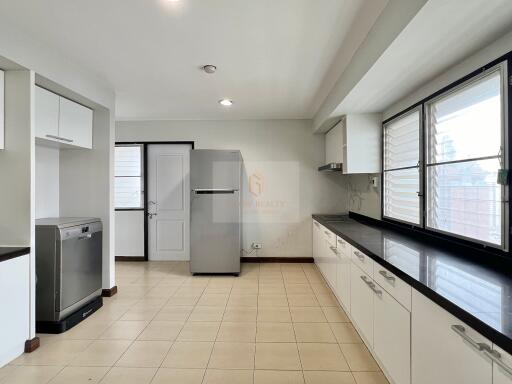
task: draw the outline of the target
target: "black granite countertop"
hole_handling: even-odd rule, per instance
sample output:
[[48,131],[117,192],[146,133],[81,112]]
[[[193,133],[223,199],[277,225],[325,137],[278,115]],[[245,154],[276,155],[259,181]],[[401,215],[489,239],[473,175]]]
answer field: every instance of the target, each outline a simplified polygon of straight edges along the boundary
[[0,247],[0,262],[12,259],[30,253],[30,248],[28,247]]
[[[479,332],[491,341],[508,352],[512,354],[512,271],[507,263],[500,267],[486,265],[473,257],[469,258],[425,236],[425,240],[389,226],[378,220],[368,220],[346,215],[313,215],[314,219],[386,268],[456,317]],[[482,257],[487,257],[487,254],[482,253]]]

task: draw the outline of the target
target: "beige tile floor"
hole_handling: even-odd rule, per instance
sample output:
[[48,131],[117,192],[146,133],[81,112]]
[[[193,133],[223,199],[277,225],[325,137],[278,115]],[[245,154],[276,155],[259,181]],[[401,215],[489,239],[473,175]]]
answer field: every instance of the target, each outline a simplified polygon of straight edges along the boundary
[[241,276],[191,277],[188,271],[188,264],[183,262],[124,263],[115,264],[119,293],[112,298],[105,299],[103,308],[81,324],[62,335],[41,335],[41,347],[32,354],[25,354],[0,370],[0,384],[55,384],[59,383],[90,384],[285,384],[386,384],[386,380],[350,322],[313,264],[244,264]]

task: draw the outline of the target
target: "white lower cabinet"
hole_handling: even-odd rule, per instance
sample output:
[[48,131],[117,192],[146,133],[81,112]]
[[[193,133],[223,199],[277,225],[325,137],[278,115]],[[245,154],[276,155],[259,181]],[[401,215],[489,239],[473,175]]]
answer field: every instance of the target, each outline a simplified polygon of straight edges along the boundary
[[373,306],[374,294],[369,285],[371,278],[359,268],[359,267],[352,263],[351,266],[351,303],[350,312],[357,330],[358,329],[370,348],[373,346],[373,323],[374,319]]
[[337,296],[345,308],[345,310],[350,311],[351,280],[351,246],[346,242],[340,238],[339,238],[337,242],[338,257],[337,270],[336,287],[335,292]]
[[377,284],[376,289],[382,293],[374,295],[374,333],[373,342],[374,352],[385,368],[386,372],[393,380],[395,384],[408,384],[411,382],[410,357],[410,341],[411,319],[410,312],[406,309],[381,287]]
[[336,247],[331,244],[327,239],[325,239],[324,246],[324,275],[330,286],[334,290],[336,286],[337,263],[338,263],[337,251]]
[[412,328],[411,337],[412,367],[412,384],[431,384],[435,383],[444,384],[488,384],[492,383],[492,360],[479,350],[478,342],[491,346],[489,341],[427,298],[413,289],[412,302]]
[[512,356],[497,346],[493,346],[493,351],[491,354],[493,361],[493,384],[512,384]]

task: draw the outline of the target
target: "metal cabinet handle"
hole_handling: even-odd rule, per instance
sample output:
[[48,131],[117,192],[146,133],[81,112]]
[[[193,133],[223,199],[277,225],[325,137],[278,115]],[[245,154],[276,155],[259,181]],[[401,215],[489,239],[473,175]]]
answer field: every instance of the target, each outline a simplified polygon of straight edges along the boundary
[[363,281],[374,293],[380,297],[382,296],[382,291],[377,289],[375,284],[366,277],[366,276],[363,275],[359,277],[363,280]]
[[315,222],[314,221],[314,225],[317,227],[319,227],[319,223]]
[[396,279],[395,277],[388,274],[387,271],[383,270],[380,270],[379,273],[381,275],[385,278],[388,282],[393,283],[397,280]]
[[337,255],[339,254],[336,247],[332,246],[328,247],[332,250],[331,251]]
[[46,137],[67,142],[70,143],[71,143],[75,140],[64,138],[59,136],[53,135],[48,135],[47,133]]
[[463,339],[467,342],[475,349],[480,352],[485,351],[491,351],[492,349],[490,346],[485,343],[481,343],[476,341],[469,336],[466,332],[466,330],[464,326],[458,324],[456,325],[451,325],[451,329]]
[[501,354],[498,351],[494,350],[484,350],[484,354],[489,357],[492,361],[502,369],[509,375],[512,376],[512,367],[510,367],[506,364],[503,362]]
[[324,231],[325,234],[329,237],[331,237],[331,235],[328,231]]
[[364,262],[365,257],[363,256],[365,255],[363,255],[357,251],[355,251],[354,254],[358,257],[361,262]]
[[340,244],[344,247],[346,247],[346,245],[344,241],[340,240],[336,241],[339,243],[337,244]]
[[82,235],[77,238],[80,240],[87,240],[92,238],[92,234],[88,233],[89,234]]

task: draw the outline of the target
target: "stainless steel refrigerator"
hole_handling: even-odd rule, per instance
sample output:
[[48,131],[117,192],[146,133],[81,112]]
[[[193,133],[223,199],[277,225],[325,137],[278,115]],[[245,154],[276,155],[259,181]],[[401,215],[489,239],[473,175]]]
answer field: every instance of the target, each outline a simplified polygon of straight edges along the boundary
[[191,209],[190,238],[190,270],[192,274],[207,273],[230,273],[238,275],[240,271],[241,237],[241,192],[242,160],[240,151],[226,150],[204,150],[192,150],[190,154],[190,178],[191,194],[190,205]]

